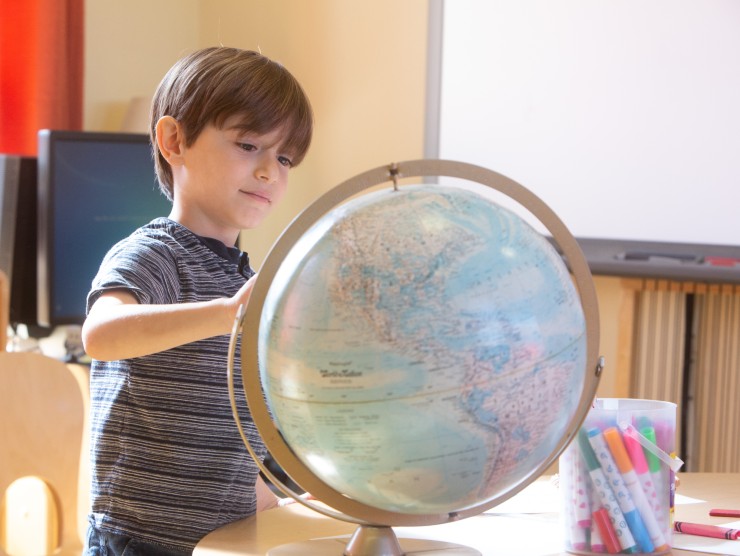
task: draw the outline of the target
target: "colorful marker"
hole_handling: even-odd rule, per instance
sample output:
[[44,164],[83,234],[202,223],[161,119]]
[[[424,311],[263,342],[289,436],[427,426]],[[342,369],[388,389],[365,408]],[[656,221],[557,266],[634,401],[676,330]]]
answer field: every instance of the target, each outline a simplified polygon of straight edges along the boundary
[[571,549],[578,552],[588,551],[589,545],[588,533],[590,526],[590,514],[588,517],[588,521],[584,523],[583,516],[577,513],[578,505],[584,501],[579,499],[581,497],[578,492],[584,486],[579,486],[576,479],[577,475],[576,461],[581,459],[577,452],[569,450],[563,454],[564,462],[563,472],[560,475],[560,487],[566,498],[565,519],[568,531],[568,539]]
[[[590,551],[594,553],[605,553],[607,550],[604,542],[601,535],[599,527],[594,523],[592,515],[591,520],[592,525],[589,530],[590,534],[589,537]],[[608,513],[606,518],[608,522]]]
[[669,548],[666,542],[665,537],[640,483],[627,452],[621,436],[617,428],[611,427],[602,433],[619,471],[647,530],[655,550],[659,552],[665,551]]
[[[669,486],[667,480],[662,472],[661,462],[657,455],[646,449],[645,448],[644,453],[646,457],[650,471],[654,483],[658,492],[666,492]],[[640,432],[644,437],[657,446],[655,431],[652,426],[647,426],[640,429]],[[669,503],[669,512],[671,509]]]
[[595,520],[595,513],[601,510],[599,519],[605,519],[612,531],[613,539],[616,544],[617,552],[620,550],[619,544],[610,522],[608,514],[601,506],[598,495],[592,485],[583,459],[579,454],[578,458],[582,463],[582,467],[586,474],[586,483],[588,484],[589,500],[589,506],[592,511],[590,533],[590,543],[592,552],[601,553],[608,552],[607,542],[603,537],[601,530],[603,526],[598,525]]
[[627,427],[623,432],[623,441],[626,449],[644,492],[656,516],[662,516],[662,505],[657,490],[641,445],[636,437],[637,431],[631,427]]
[[589,544],[588,545],[587,533],[588,529],[584,529],[574,525],[570,529],[570,538],[571,546],[572,550],[580,552],[587,551]]
[[[619,539],[609,518],[609,514],[605,508],[601,508],[592,514],[592,520],[596,526],[592,531],[592,535],[598,531],[601,539],[608,553],[613,554],[619,553],[621,549]],[[595,553],[594,545],[592,541],[592,549]]]
[[645,553],[653,552],[655,547],[640,515],[632,499],[622,476],[610,452],[601,430],[593,428],[588,431],[588,440],[594,452],[603,472],[607,478],[621,509],[630,530],[638,544],[641,551]]
[[[645,450],[645,455],[647,459],[650,472],[654,474],[658,473],[659,474],[661,470],[661,462],[657,455],[648,450]],[[640,429],[640,433],[657,447],[657,442],[655,430],[651,425]]]
[[[670,523],[674,523],[675,501],[676,489],[675,475],[675,471],[670,467],[669,476],[669,511]],[[677,458],[676,452],[671,452],[670,456],[672,460]]]
[[574,457],[571,465],[575,508],[576,523],[580,527],[587,529],[591,526],[591,513],[588,484],[588,477],[582,457]]
[[637,553],[639,549],[617,500],[591,446],[588,435],[585,430],[581,429],[578,434],[578,443],[592,482],[603,507],[608,513],[610,521],[617,537],[622,551],[626,553]]

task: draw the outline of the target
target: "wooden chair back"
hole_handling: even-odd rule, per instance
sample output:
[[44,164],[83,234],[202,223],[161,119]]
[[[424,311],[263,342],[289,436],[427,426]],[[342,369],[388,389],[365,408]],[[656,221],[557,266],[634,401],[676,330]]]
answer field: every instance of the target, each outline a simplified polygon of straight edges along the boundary
[[81,554],[88,510],[88,480],[86,420],[89,401],[89,381],[87,368],[77,365],[69,365],[38,353],[7,352],[8,296],[7,282],[0,271],[0,553],[12,556],[29,556]]

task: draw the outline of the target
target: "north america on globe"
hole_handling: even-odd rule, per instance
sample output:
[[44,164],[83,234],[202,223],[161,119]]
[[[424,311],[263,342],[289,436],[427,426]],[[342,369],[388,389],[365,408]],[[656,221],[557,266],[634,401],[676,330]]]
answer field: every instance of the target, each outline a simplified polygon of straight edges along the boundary
[[523,480],[555,450],[578,407],[586,365],[586,324],[577,291],[562,259],[546,238],[521,218],[478,192],[452,185],[426,184],[376,191],[351,200],[327,213],[294,244],[275,276],[264,303],[259,335],[260,372],[270,410],[282,435],[297,457],[327,484],[351,498],[383,510],[416,514],[460,511],[493,500]]

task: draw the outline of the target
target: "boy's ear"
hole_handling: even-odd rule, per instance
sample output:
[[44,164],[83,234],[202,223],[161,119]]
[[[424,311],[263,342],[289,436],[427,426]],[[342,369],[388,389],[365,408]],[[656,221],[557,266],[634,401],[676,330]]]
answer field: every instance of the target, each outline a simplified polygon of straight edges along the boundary
[[178,165],[181,160],[185,146],[184,134],[180,124],[176,119],[170,116],[164,116],[158,120],[156,127],[156,138],[159,150],[163,156],[171,166]]

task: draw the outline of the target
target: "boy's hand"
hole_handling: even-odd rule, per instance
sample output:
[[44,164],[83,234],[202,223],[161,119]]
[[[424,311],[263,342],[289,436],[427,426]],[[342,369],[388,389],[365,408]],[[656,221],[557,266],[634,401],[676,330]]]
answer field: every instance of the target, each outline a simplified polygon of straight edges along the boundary
[[231,311],[231,322],[233,322],[237,315],[240,306],[244,306],[246,308],[255,282],[257,277],[257,273],[251,277],[229,301],[229,307]]

